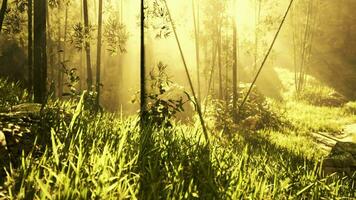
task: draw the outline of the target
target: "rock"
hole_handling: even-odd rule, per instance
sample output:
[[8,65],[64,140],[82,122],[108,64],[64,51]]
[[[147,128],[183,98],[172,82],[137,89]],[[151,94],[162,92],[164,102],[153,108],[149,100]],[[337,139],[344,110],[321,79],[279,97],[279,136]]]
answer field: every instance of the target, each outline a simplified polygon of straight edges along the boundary
[[324,160],[323,165],[323,169],[325,173],[326,174],[330,174],[335,172],[344,173],[345,173],[351,176],[355,171],[356,173],[356,143],[348,142],[337,142],[326,159]]

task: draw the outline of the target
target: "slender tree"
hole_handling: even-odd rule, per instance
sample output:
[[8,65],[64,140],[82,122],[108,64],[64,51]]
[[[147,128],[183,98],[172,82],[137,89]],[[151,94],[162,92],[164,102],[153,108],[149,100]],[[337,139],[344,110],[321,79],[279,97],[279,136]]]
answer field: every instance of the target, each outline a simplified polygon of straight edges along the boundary
[[2,27],[6,12],[7,8],[7,0],[3,0],[2,3],[0,11],[0,32],[1,34]]
[[[230,44],[229,41],[230,37],[229,36],[228,31],[226,31],[225,36],[225,43],[226,47],[225,56],[225,93],[226,109],[228,109],[229,103],[229,70],[229,48]],[[226,23],[227,29],[229,25],[229,21],[228,18],[226,19],[227,25]]]
[[146,110],[146,97],[145,78],[145,40],[144,42],[145,36],[144,29],[145,21],[144,4],[144,0],[141,0],[140,17],[140,98],[141,118],[141,125],[143,125],[144,117]]
[[219,24],[218,23],[219,28],[218,33],[218,62],[219,78],[219,99],[223,99],[223,88],[222,71],[222,39],[222,29],[221,20]]
[[200,104],[201,102],[201,95],[200,76],[200,36],[199,31],[200,33],[199,17],[200,19],[199,13],[200,15],[199,8],[199,0],[197,0],[197,5],[196,7],[195,2],[196,0],[192,0],[193,14],[194,27],[195,35],[195,40],[196,56],[196,60],[197,76],[197,80],[198,100]]
[[[308,67],[311,57],[312,51],[312,47],[316,25],[316,15],[317,17],[316,8],[319,3],[315,0],[310,0],[306,1],[299,1],[299,4],[295,4],[293,12],[293,16],[292,20],[293,30],[294,62],[295,72],[295,84],[296,94],[298,97],[304,89],[306,84],[307,78]],[[302,21],[298,21],[302,16],[306,17]]]
[[[87,70],[87,85],[88,91],[91,91],[92,83],[93,85],[92,75],[91,60],[91,56],[90,41],[86,40],[85,43],[86,58]],[[85,34],[88,35],[90,31],[89,23],[88,8],[88,4],[87,0],[83,0],[84,19]]]
[[61,24],[62,19],[61,12],[62,7],[60,3],[58,6],[58,12],[59,10],[58,17],[58,26],[57,24],[58,30],[57,47],[57,57],[58,61],[57,72],[57,96],[60,97],[62,96],[61,90],[62,86],[62,82],[61,75],[62,72],[61,67],[62,69],[61,63],[64,61],[63,56],[62,35],[62,22]]
[[[53,40],[51,32],[52,32],[50,20],[51,20],[49,13],[49,9],[47,9],[46,10],[46,20],[47,28],[46,26],[47,32],[47,55],[49,59],[50,79],[51,80],[53,81],[54,79],[54,61],[55,63],[54,58]],[[48,8],[48,6],[46,7]]]
[[[85,75],[85,70],[83,62],[85,60],[83,59],[85,51],[84,52],[82,48],[80,48],[80,60],[79,67],[80,65],[79,73],[81,77],[84,77]],[[83,23],[83,1],[80,1],[80,13],[81,23]],[[82,90],[83,90],[83,87],[85,84],[83,79],[80,79],[79,82],[79,89]]]
[[33,4],[32,0],[28,0],[28,7],[27,11],[28,19],[28,50],[27,48],[28,54],[28,86],[30,94],[32,93],[33,85],[33,12]]
[[35,65],[34,72],[34,99],[36,103],[44,103],[45,101],[46,90],[47,68],[46,44],[46,12],[47,0],[36,0],[34,3],[34,49],[36,49],[34,52],[34,67]]
[[[233,17],[233,56],[233,71],[232,69],[233,77],[233,116],[234,120],[236,119],[237,109],[237,97],[238,99],[237,92],[237,31],[236,16],[236,12],[233,13],[235,13]],[[237,8],[236,7],[236,0],[234,0],[233,3],[233,9]]]
[[[207,98],[210,94],[211,89],[212,90],[214,91],[213,81],[214,79],[216,59],[217,49],[217,40],[213,40],[212,43],[212,53],[211,58],[212,62],[211,63],[211,67],[209,79],[207,93]],[[206,110],[208,101],[205,101],[205,112]]]
[[[69,5],[69,1],[68,1],[66,2],[65,3],[65,11],[64,32],[63,47],[62,45],[63,55],[62,62],[63,64],[67,62],[67,56],[66,58],[67,50],[66,46],[67,42],[68,28],[68,19]],[[60,98],[63,94],[63,88],[64,78],[64,74],[61,70],[60,73],[60,77],[59,75],[60,81],[58,82],[60,82],[58,90],[59,90],[59,96]]]
[[98,29],[97,48],[97,59],[96,78],[96,86],[97,96],[96,98],[97,108],[99,108],[100,102],[100,88],[101,82],[100,84],[101,78],[101,56],[102,38],[102,16],[103,8],[102,10],[103,4],[103,0],[99,0],[99,5],[98,22]]

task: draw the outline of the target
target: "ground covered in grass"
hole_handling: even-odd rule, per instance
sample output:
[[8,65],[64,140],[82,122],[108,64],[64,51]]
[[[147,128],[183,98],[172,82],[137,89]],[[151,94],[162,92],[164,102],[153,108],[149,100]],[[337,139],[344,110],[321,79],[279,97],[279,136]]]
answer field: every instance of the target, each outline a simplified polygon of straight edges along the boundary
[[356,195],[356,175],[350,176],[335,174],[325,175],[322,170],[322,160],[326,153],[319,148],[309,133],[315,131],[340,131],[343,126],[356,121],[356,117],[346,106],[334,108],[317,106],[297,101],[280,104],[276,107],[290,124],[280,129],[264,127],[257,131],[236,129],[228,134],[221,130],[210,130],[210,144],[204,140],[199,123],[184,124],[177,122],[171,122],[171,126],[163,128],[148,122],[141,131],[138,118],[134,116],[125,118],[114,114],[104,113],[95,115],[86,110],[83,97],[80,101],[68,102],[51,102],[44,109],[62,110],[52,122],[48,132],[39,134],[48,143],[42,148],[33,150],[20,158],[18,163],[6,167],[6,174],[0,180],[0,199],[354,199]]

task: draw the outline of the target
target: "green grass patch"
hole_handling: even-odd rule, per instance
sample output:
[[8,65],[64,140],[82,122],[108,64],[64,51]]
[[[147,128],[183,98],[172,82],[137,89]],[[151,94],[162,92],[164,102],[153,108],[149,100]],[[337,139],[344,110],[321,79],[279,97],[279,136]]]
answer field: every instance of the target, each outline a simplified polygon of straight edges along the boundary
[[300,130],[301,133],[306,132],[313,131],[318,132],[318,131],[335,133],[339,133],[345,125],[351,124],[356,122],[356,116],[345,112],[342,107],[323,107],[315,106],[299,101],[290,101],[285,104],[284,110],[286,118],[296,127]]

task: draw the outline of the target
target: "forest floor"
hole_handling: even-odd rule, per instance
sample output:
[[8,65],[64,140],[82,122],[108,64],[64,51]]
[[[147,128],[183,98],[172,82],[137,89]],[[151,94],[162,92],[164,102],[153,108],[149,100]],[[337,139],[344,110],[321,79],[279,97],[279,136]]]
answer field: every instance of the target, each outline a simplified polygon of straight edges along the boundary
[[[86,102],[82,101],[60,101],[50,102],[41,113],[37,107],[29,112],[17,112],[13,116],[5,115],[0,127],[2,132],[15,134],[13,145],[28,145],[32,143],[32,150],[11,148],[17,155],[11,166],[6,167],[6,174],[0,176],[0,199],[356,199],[356,174],[345,174],[339,173],[325,174],[322,166],[324,158],[328,155],[335,142],[332,138],[340,140],[354,140],[356,102],[351,102],[338,106],[319,106],[306,101],[291,100],[280,102],[271,102],[270,107],[289,124],[278,128],[266,127],[255,130],[235,128],[229,133],[210,127],[210,142],[208,146],[205,141],[198,121],[186,124],[173,121],[170,127],[160,127],[156,124],[145,124],[144,129],[140,130],[137,116],[123,118],[115,114],[105,113],[96,116],[85,110]],[[8,84],[2,85],[0,80],[0,93],[13,95],[0,95],[1,112],[5,112],[16,105],[28,102],[21,90]],[[216,124],[219,119],[207,116],[207,124]],[[38,132],[38,140],[33,140],[35,136],[27,135]],[[13,120],[20,113],[21,119]]]

